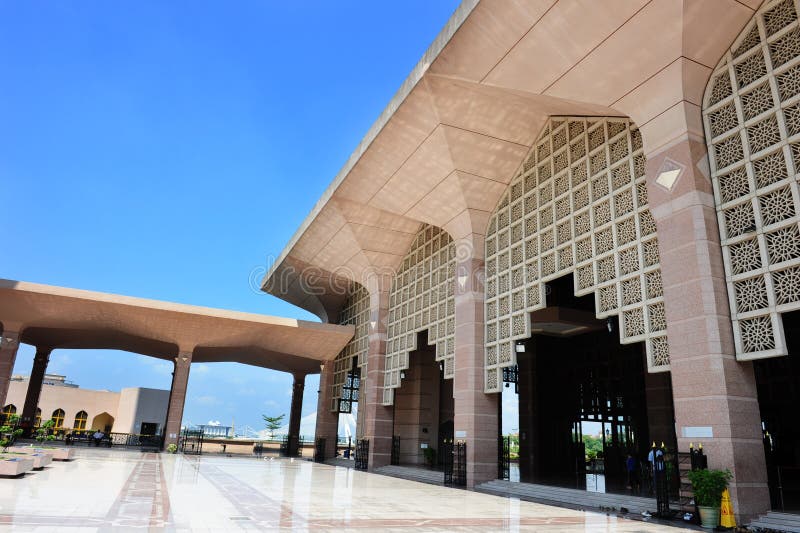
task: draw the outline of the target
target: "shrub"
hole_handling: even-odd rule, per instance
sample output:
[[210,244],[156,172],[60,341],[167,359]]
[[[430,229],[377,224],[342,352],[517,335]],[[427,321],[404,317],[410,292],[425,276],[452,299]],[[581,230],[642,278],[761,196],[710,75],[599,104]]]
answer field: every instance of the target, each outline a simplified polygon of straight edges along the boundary
[[174,443],[172,443],[167,446],[167,452],[172,454],[176,453],[178,448],[176,444]]
[[722,493],[727,487],[732,475],[729,470],[709,470],[701,469],[688,471],[687,475],[692,484],[695,501],[698,506],[711,507],[719,507],[721,503]]

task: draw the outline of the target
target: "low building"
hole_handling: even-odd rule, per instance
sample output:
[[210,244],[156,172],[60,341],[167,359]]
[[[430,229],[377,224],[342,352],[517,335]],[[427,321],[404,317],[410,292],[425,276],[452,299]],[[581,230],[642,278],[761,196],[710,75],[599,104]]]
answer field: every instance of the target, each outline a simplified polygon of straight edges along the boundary
[[[36,412],[35,426],[39,426],[43,420],[54,419],[56,428],[83,430],[102,430],[106,433],[110,432],[144,434],[160,434],[164,426],[169,398],[169,391],[165,390],[145,388],[123,388],[118,392],[103,390],[82,389],[77,385],[66,380],[66,376],[47,374],[44,379],[40,398]],[[3,409],[3,415],[21,413],[29,383],[29,376],[16,375],[11,378],[6,404]]]

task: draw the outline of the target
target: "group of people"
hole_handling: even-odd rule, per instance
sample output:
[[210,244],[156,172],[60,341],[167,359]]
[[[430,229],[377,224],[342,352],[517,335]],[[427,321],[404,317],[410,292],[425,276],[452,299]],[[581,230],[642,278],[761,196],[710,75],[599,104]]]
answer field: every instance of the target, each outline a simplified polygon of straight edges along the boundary
[[[626,459],[627,487],[635,494],[640,493],[642,486],[642,477],[641,466],[634,453],[628,453]],[[650,449],[647,458],[647,467],[648,480],[652,481],[655,476],[657,468],[664,469],[664,464],[660,461],[657,462],[657,458],[663,457],[664,453],[660,448]]]

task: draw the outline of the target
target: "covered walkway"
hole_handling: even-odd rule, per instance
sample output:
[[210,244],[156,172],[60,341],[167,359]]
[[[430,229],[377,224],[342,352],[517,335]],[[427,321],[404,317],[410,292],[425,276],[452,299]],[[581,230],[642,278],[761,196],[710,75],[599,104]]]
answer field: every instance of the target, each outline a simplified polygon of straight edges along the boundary
[[289,434],[298,436],[305,376],[320,372],[326,362],[333,360],[353,336],[354,326],[341,326],[181,304],[17,281],[0,279],[0,324],[2,328],[0,347],[0,405],[4,405],[19,343],[26,343],[37,347],[21,421],[22,428],[31,429],[50,354],[54,349],[105,349],[126,351],[172,361],[174,368],[166,424],[159,432],[164,433],[165,445],[176,442],[180,428],[191,363],[235,362],[292,373],[294,382]]

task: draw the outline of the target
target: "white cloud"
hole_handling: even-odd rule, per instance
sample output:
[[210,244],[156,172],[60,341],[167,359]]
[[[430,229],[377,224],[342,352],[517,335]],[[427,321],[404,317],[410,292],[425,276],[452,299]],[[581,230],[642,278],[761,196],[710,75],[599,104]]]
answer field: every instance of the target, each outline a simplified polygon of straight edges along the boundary
[[67,374],[67,370],[73,362],[73,359],[66,353],[55,352],[51,357],[48,363],[48,373],[61,374]]
[[173,370],[173,364],[167,361],[153,357],[141,356],[140,358],[140,362],[149,368],[153,372],[158,375],[171,375]]
[[215,406],[221,403],[219,399],[215,396],[211,395],[202,395],[193,398],[193,403],[203,406]]
[[204,364],[198,363],[192,365],[191,370],[192,373],[203,375],[208,374],[209,370],[209,367]]

